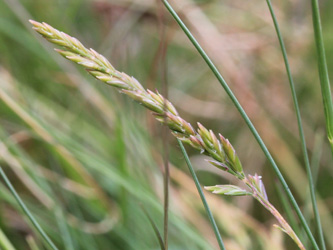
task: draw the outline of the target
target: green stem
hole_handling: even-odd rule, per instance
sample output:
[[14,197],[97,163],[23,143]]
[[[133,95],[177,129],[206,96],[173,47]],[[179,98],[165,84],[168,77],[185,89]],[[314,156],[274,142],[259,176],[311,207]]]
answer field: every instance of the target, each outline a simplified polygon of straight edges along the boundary
[[249,118],[237,99],[222,76],[206,53],[201,47],[189,30],[179,17],[170,4],[166,0],[162,0],[164,4],[170,13],[174,18],[188,37],[199,53],[203,58],[218,80],[228,95],[239,112],[254,136],[272,167],[282,185],[296,212],[312,244],[316,250],[319,250],[314,238],[304,217],[299,207],[288,186],[277,165],[257,131]]
[[318,58],[318,65],[320,81],[324,107],[326,122],[327,133],[328,139],[331,147],[332,157],[333,155],[333,108],[331,92],[329,78],[324,45],[322,31],[320,15],[318,0],[311,0],[312,4],[312,11],[313,23],[315,39],[316,47]]
[[225,248],[220,234],[213,216],[211,211],[209,207],[201,187],[198,179],[190,161],[187,153],[182,143],[179,139],[177,139],[186,162],[188,166],[190,172],[195,183],[197,189],[199,193],[201,199],[209,218],[210,222],[212,226],[217,240],[220,248],[221,250],[225,250]]
[[[324,108],[326,121],[327,133],[331,149],[332,157],[333,155],[333,108],[331,92],[328,71],[325,53],[321,24],[319,6],[317,0],[312,0],[312,13],[314,30],[318,59],[318,65],[320,81]],[[326,250],[322,229],[320,227],[318,231],[320,238],[321,249]],[[316,219],[316,225],[321,222]]]
[[304,159],[305,165],[309,186],[312,205],[317,229],[319,233],[321,249],[325,250],[324,237],[321,224],[320,217],[316,200],[315,189],[314,184],[309,158],[307,151],[306,142],[303,128],[302,124],[300,111],[296,94],[295,87],[292,77],[286,50],[281,33],[275,14],[270,0],[266,0],[267,4],[273,20],[274,25],[278,38],[282,53],[289,82],[295,111],[296,113],[298,127],[299,131],[299,135],[301,140],[301,146]]
[[35,228],[40,234],[45,241],[49,246],[50,248],[54,250],[58,250],[58,249],[51,240],[41,227],[24,203],[21,199],[9,180],[3,170],[1,166],[0,167],[0,174],[4,180],[4,181],[18,203]]

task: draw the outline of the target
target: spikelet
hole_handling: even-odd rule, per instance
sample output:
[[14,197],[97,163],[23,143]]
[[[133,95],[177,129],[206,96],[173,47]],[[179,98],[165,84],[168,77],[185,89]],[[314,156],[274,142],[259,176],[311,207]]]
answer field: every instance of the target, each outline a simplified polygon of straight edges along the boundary
[[163,124],[167,125],[170,129],[175,137],[197,149],[202,153],[210,156],[215,160],[208,160],[212,165],[230,173],[234,175],[238,178],[244,176],[240,162],[231,144],[220,135],[220,141],[212,130],[206,129],[202,124],[198,123],[198,131],[195,130],[192,125],[179,116],[179,114],[170,101],[163,97],[160,93],[149,90],[145,90],[141,84],[135,78],[116,70],[106,58],[94,50],[85,48],[80,41],[60,31],[45,23],[41,23],[30,20],[34,29],[50,42],[63,47],[63,49],[56,49],[57,52],[65,58],[85,68],[87,72],[97,79],[107,84],[117,88],[123,93],[153,112],[156,119]]

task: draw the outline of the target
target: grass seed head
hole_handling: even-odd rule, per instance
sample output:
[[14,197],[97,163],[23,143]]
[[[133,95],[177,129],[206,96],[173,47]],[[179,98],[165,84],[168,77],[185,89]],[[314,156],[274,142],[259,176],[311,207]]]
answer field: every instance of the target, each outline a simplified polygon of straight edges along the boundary
[[57,30],[51,26],[45,23],[41,23],[31,20],[30,21],[34,29],[50,42],[63,47],[63,49],[55,49],[58,53],[67,59],[78,64],[86,69],[88,73],[97,79],[107,84],[117,88],[122,92],[148,109],[152,111],[156,119],[163,124],[167,125],[173,133],[172,134],[180,140],[189,144],[201,152],[211,156],[214,160],[209,162],[213,165],[234,175],[239,175],[243,171],[239,160],[230,142],[222,137],[220,142],[213,132],[205,128],[202,124],[198,123],[198,131],[194,130],[191,124],[180,117],[176,109],[169,100],[163,97],[160,93],[149,90],[145,90],[141,84],[135,78],[116,70],[106,58],[92,49],[88,49],[77,39]]

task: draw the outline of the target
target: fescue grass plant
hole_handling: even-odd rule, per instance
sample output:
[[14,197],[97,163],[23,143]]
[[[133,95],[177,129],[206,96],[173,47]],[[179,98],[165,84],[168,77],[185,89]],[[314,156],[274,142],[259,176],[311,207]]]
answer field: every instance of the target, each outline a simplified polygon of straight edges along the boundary
[[[215,4],[205,3],[200,7],[191,1],[184,0],[178,10],[180,18],[168,1],[157,1],[157,10],[147,1],[134,2],[121,0],[117,5],[97,1],[90,7],[108,20],[102,30],[111,30],[104,37],[101,54],[92,49],[88,49],[77,39],[57,30],[48,24],[31,21],[34,29],[50,42],[60,47],[55,50],[65,58],[81,66],[82,72],[52,53],[49,45],[40,40],[46,50],[42,52],[33,45],[37,42],[28,35],[29,8],[14,0],[5,2],[27,28],[26,30],[14,22],[0,25],[0,31],[36,55],[26,67],[27,73],[39,80],[34,88],[24,83],[27,79],[2,67],[0,73],[0,98],[3,104],[4,119],[0,134],[0,157],[8,175],[1,169],[0,173],[9,189],[2,186],[1,198],[9,208],[3,208],[8,214],[0,227],[0,246],[5,249],[41,249],[45,246],[51,249],[289,249],[330,249],[333,245],[329,230],[333,228],[329,189],[332,174],[327,146],[321,140],[321,132],[316,133],[316,144],[312,138],[313,123],[309,123],[308,116],[317,119],[318,113],[306,112],[308,96],[305,89],[299,99],[299,89],[306,87],[298,83],[307,78],[310,70],[303,75],[293,74],[292,66],[299,53],[289,56],[282,34],[286,28],[270,0],[266,1],[267,16],[261,19],[268,24],[271,17],[278,37],[272,36],[272,41],[278,41],[282,52],[270,54],[273,59],[283,58],[278,67],[273,65],[266,50],[260,52],[260,46],[266,46],[250,33],[241,33],[245,39],[229,38],[232,42],[225,42],[213,23],[219,18],[222,26],[226,20],[216,12]],[[284,65],[289,82],[298,128],[289,105],[278,103],[285,112],[275,117],[270,102],[285,100],[289,96],[277,88],[272,98],[264,98],[269,88],[262,86],[253,90],[246,85],[249,75],[259,82],[273,81],[267,86],[276,88],[276,78],[270,78],[263,67],[246,61],[243,53],[232,59],[229,54],[245,45],[252,53],[256,52],[278,75],[282,75]],[[330,142],[330,104],[329,69],[330,57],[326,60],[318,2],[312,0],[314,32],[328,136]],[[159,29],[153,39],[157,52],[146,68],[147,53],[139,53],[140,41],[148,35],[147,30],[133,30],[138,20],[149,23],[156,17]],[[80,31],[74,33],[83,41],[92,37],[101,38],[85,16],[90,11],[82,5],[71,5],[65,12],[83,14],[76,17],[83,22]],[[170,129],[178,143],[167,152],[168,141],[151,119],[143,120],[142,111],[128,101],[128,96],[150,111],[157,121]],[[13,223],[12,211],[26,215],[29,220],[22,225],[26,237],[13,242],[18,233],[9,229],[19,227]],[[239,123],[240,118],[232,118],[238,110],[260,147],[256,146]],[[236,10],[247,13],[237,2],[226,6],[225,12]],[[87,73],[110,86],[90,84]],[[8,32],[8,27],[15,27],[26,39],[25,43],[14,33]],[[204,102],[193,96],[204,93],[206,88],[210,100]],[[226,92],[212,84],[204,87],[215,76]],[[178,167],[184,158],[191,177]],[[185,33],[205,64],[185,41]],[[221,135],[207,129],[204,123],[210,123]],[[178,91],[172,84],[167,95],[167,87],[172,81],[179,82]],[[176,67],[169,63],[171,57],[179,61]],[[226,125],[219,126],[206,120],[212,119]],[[148,80],[144,88],[136,78]],[[224,79],[218,69],[225,65]],[[213,194],[236,197],[222,199]],[[54,69],[60,67],[66,74],[60,74]],[[16,179],[22,183],[15,192]],[[308,49],[309,44],[301,44],[297,47]],[[272,220],[269,226],[258,221]],[[311,94],[310,98],[319,101],[318,95]],[[162,138],[164,147],[155,144]],[[163,87],[156,86],[160,76]],[[304,110],[306,118],[302,123],[301,114]],[[134,63],[128,61],[135,52]],[[109,56],[115,67],[102,54]],[[204,109],[205,105],[212,107],[212,111]],[[183,143],[189,146],[187,154]],[[300,140],[295,136],[298,129]],[[115,69],[124,68],[125,73]],[[320,87],[310,85],[312,90]],[[50,57],[45,56],[45,51],[50,53]],[[229,137],[235,146],[224,137]],[[125,70],[126,63],[132,65]],[[187,65],[189,74],[183,69]],[[215,18],[209,19],[210,12]],[[174,98],[181,93],[182,98]]]

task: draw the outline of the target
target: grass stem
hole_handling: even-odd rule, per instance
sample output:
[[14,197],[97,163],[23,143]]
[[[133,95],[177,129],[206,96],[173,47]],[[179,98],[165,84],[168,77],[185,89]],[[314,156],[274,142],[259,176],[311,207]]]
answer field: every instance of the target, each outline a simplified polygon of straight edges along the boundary
[[48,236],[41,227],[29,210],[25,204],[21,199],[9,180],[6,175],[1,166],[0,167],[0,174],[2,177],[5,183],[22,209],[33,225],[38,232],[52,250],[58,250],[58,249]]
[[220,234],[213,216],[211,211],[209,207],[204,194],[201,187],[198,179],[190,161],[187,153],[182,143],[179,139],[177,139],[186,162],[188,166],[190,172],[195,183],[197,189],[199,193],[201,199],[209,218],[210,222],[212,226],[217,240],[220,248],[221,250],[225,250],[225,248]]
[[303,215],[283,176],[274,160],[260,136],[249,118],[239,102],[218,70],[214,64],[203,49],[177,14],[167,0],[162,0],[164,4],[170,13],[179,25],[200,54],[203,58],[218,80],[228,95],[239,112],[254,136],[272,167],[282,185],[296,212],[313,246],[317,250],[319,250],[318,246]]
[[331,147],[332,156],[333,158],[333,106],[329,78],[324,45],[322,31],[319,6],[318,0],[311,0],[312,8],[312,14],[314,31],[314,35],[316,46],[317,53],[318,57],[318,68],[322,94],[324,109],[326,121],[326,126],[328,139]]
[[[318,65],[320,81],[322,94],[324,108],[326,121],[326,126],[328,139],[331,147],[331,152],[333,157],[333,108],[331,92],[329,78],[324,45],[322,31],[318,1],[316,0],[312,0],[312,13],[314,32],[316,46],[317,50],[318,60]],[[325,250],[326,248],[322,228],[320,226],[318,229],[320,240],[321,249]],[[320,225],[320,220],[316,217],[315,219],[316,225]]]

